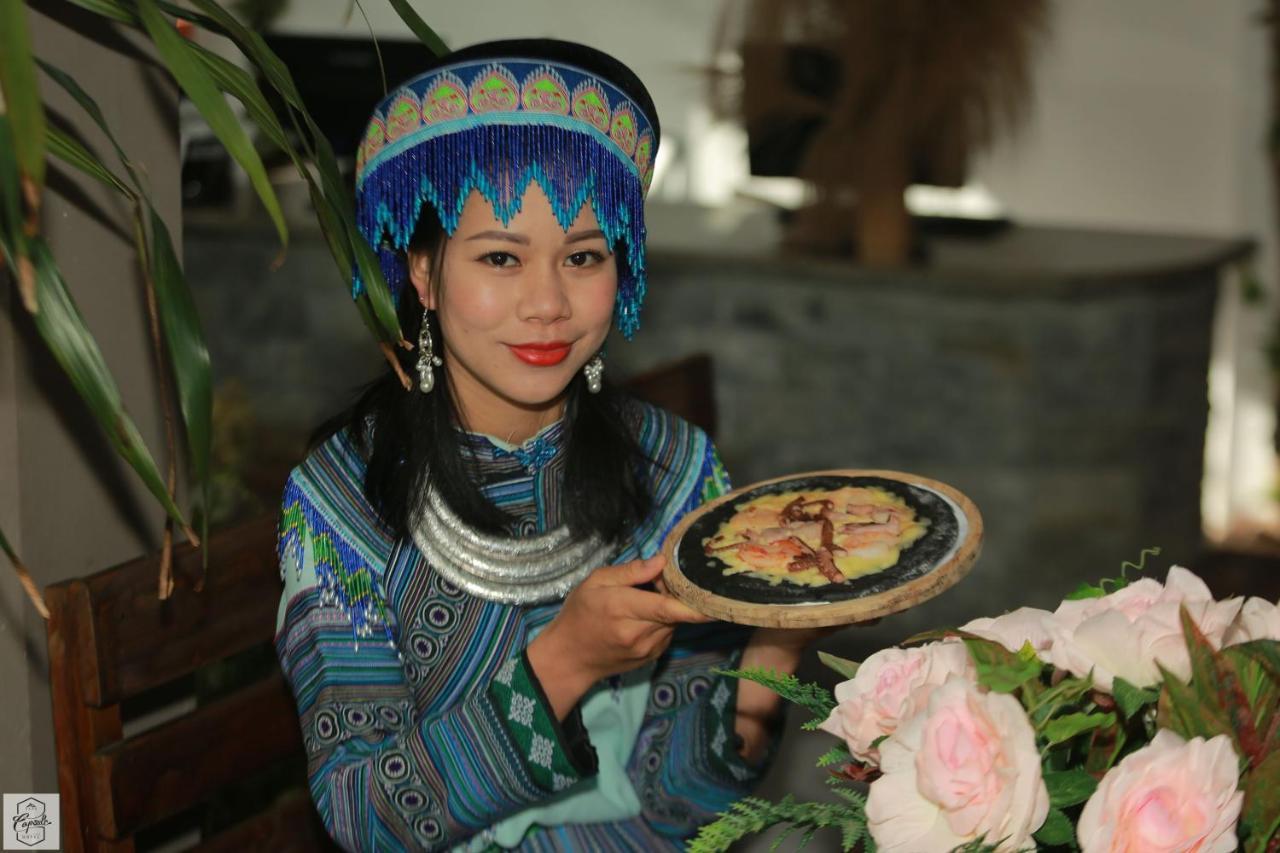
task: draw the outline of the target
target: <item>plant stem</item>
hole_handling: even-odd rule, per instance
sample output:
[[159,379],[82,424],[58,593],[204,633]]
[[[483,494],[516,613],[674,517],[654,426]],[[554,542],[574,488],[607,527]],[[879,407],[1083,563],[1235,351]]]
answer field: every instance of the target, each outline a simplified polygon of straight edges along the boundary
[[[176,499],[176,460],[178,451],[173,402],[169,387],[154,284],[143,223],[142,199],[135,197],[135,237],[146,297],[153,354],[157,371],[157,387],[164,417],[168,458],[166,486],[171,500]],[[158,581],[158,598],[165,601],[172,593],[174,586],[172,575],[173,519],[166,517]],[[186,532],[192,543],[198,546],[199,540],[188,526]]]

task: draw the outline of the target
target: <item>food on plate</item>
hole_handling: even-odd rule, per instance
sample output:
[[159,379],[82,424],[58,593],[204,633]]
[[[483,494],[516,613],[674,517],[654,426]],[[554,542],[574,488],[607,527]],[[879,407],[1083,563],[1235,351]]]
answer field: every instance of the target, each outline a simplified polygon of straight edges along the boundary
[[881,571],[897,564],[901,552],[924,535],[929,524],[902,497],[879,487],[850,486],[837,489],[794,491],[760,496],[742,504],[714,535],[703,541],[704,553],[725,563],[724,575],[747,573],[776,584],[785,582],[807,586],[826,586]]

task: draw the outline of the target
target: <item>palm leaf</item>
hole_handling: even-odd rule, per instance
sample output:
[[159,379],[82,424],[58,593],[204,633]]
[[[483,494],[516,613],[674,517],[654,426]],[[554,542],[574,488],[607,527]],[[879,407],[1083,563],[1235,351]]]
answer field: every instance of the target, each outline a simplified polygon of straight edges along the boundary
[[30,245],[42,309],[33,316],[37,330],[102,428],[116,451],[132,466],[161,505],[192,541],[199,541],[169,494],[154,461],[132,419],[125,410],[117,386],[93,337],[85,325],[44,241],[36,237]]
[[282,244],[287,247],[288,235],[283,213],[259,156],[219,90],[193,53],[191,46],[176,30],[172,22],[161,12],[156,0],[138,0],[138,10],[142,24],[156,46],[165,64],[203,116],[216,136],[245,171],[274,224]]
[[393,8],[420,41],[438,57],[450,52],[447,45],[433,29],[427,25],[406,0],[388,0]]
[[[320,181],[320,192],[311,192],[313,202],[322,197],[329,208],[322,216],[322,227],[337,225],[335,230],[326,229],[326,236],[336,261],[339,255],[351,258],[360,271],[372,311],[362,313],[367,323],[370,316],[376,321],[369,327],[381,341],[399,342],[403,338],[394,304],[375,255],[357,228],[351,199],[330,144],[304,107],[301,96],[287,67],[270,49],[260,35],[247,28],[213,0],[192,0],[192,5],[203,12],[215,29],[230,38],[261,71],[266,80],[303,121],[313,145],[311,152]],[[241,100],[259,125],[275,140],[274,122],[266,119],[271,110],[248,90],[252,88],[225,69],[221,80],[229,86],[226,90]],[[349,276],[352,266],[348,264],[339,268],[342,276]],[[347,251],[336,250],[333,244],[338,241],[345,243]],[[299,171],[310,181],[310,171],[299,165]]]
[[177,389],[195,481],[207,503],[212,433],[212,390],[210,360],[198,314],[166,225],[158,214],[139,176],[113,133],[97,103],[72,76],[42,61],[41,67],[55,82],[69,93],[93,120],[111,143],[128,172],[133,185],[132,190],[94,159],[89,152],[71,138],[59,139],[60,149],[65,146],[74,157],[70,162],[98,179],[111,184],[134,202],[140,252],[145,252],[143,271],[155,289],[158,318],[167,343],[168,361]]
[[4,108],[12,118],[15,126],[22,129],[13,141],[17,163],[21,173],[39,189],[43,186],[45,167],[44,135],[45,116],[38,88],[27,20],[26,4],[17,0],[0,0],[0,89],[3,93]]
[[109,187],[127,196],[132,196],[132,190],[125,182],[108,169],[78,140],[61,130],[52,126],[46,126],[46,142],[49,153]]

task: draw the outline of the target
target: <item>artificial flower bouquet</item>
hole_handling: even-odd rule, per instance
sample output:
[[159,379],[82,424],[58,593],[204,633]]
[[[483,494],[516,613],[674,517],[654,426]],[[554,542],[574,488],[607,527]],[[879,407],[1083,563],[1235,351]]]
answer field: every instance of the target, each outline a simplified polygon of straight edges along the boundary
[[730,673],[764,684],[814,713],[805,728],[829,733],[843,741],[818,760],[835,797],[827,802],[741,800],[701,831],[689,849],[695,853],[721,851],[743,836],[780,824],[807,840],[823,827],[840,831],[844,848],[912,853],[1054,849],[1093,851],[1280,851],[1280,606],[1257,598],[1216,601],[1199,577],[1175,565],[1165,581],[1116,579],[1082,587],[1052,612],[1028,608],[911,638],[909,645],[879,651],[859,664],[822,653],[824,662],[846,678],[833,691],[763,670]]

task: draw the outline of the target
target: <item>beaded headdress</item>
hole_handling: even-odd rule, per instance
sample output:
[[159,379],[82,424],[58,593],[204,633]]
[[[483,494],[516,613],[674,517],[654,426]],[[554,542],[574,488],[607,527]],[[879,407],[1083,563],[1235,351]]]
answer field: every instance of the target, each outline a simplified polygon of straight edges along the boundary
[[[376,252],[392,296],[397,300],[409,277],[403,257],[424,204],[431,203],[446,233],[453,235],[467,197],[475,189],[491,204],[498,219],[507,225],[518,212],[525,189],[536,180],[549,198],[561,227],[567,230],[588,201],[610,246],[622,247],[614,324],[629,339],[638,327],[640,306],[646,291],[643,201],[651,180],[660,127],[650,97],[634,74],[612,57],[581,45],[551,40],[522,40],[485,43],[454,52],[428,71],[400,85],[377,105],[358,151],[356,181],[358,226]],[[353,275],[353,296],[358,297],[364,286],[358,271]]]

